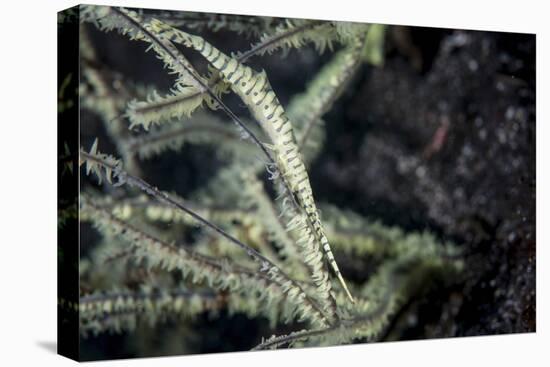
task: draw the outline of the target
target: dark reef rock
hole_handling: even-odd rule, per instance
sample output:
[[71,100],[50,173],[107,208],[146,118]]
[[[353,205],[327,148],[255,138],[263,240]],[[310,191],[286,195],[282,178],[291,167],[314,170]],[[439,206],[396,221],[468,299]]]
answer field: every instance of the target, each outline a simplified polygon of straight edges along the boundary
[[[385,222],[414,230],[427,228],[462,245],[467,254],[466,267],[468,273],[463,284],[448,289],[447,302],[440,304],[442,295],[428,295],[404,313],[421,319],[403,326],[403,337],[414,338],[524,332],[535,331],[535,37],[530,35],[484,32],[437,30],[423,29],[421,37],[414,38],[415,32],[407,32],[413,45],[404,50],[399,46],[400,38],[394,35],[388,39],[388,55],[384,67],[367,69],[357,85],[358,91],[326,118],[330,136],[334,137],[316,163],[312,174],[323,178],[323,185],[314,188],[318,197],[351,208],[371,217],[383,218]],[[429,65],[418,65],[418,60],[428,60],[433,57]]]

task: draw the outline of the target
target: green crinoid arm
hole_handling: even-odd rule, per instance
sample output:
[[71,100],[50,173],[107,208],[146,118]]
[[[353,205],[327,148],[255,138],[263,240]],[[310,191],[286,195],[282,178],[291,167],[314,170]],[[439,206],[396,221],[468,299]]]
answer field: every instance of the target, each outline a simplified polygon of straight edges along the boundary
[[245,37],[259,37],[266,32],[270,33],[276,28],[285,23],[283,18],[251,16],[230,14],[187,12],[161,11],[155,11],[149,16],[160,20],[176,28],[183,27],[199,32],[208,31],[216,32],[221,31],[227,31],[234,32]]
[[[164,96],[154,93],[149,96],[147,101],[133,101],[129,104],[127,113],[134,126],[141,125],[147,127],[151,124],[160,124],[175,117],[188,116],[206,101],[209,108],[216,108],[215,104],[209,99],[207,93],[193,88],[186,88],[180,91],[176,90],[169,94]],[[329,22],[317,21],[306,21],[300,20],[279,25],[275,30],[261,37],[261,41],[255,44],[248,50],[244,52],[238,52],[234,56],[238,62],[243,63],[253,56],[272,52],[276,50],[302,46],[307,42],[313,42],[320,49],[326,48],[326,43],[336,36],[333,25]],[[223,93],[228,87],[227,83],[216,74],[213,74],[208,82],[208,87],[219,94]],[[329,43],[330,49],[333,43]]]
[[81,163],[87,163],[87,168],[99,176],[104,172],[110,182],[114,177],[118,180],[117,185],[126,184],[138,188],[150,196],[183,212],[193,218],[199,223],[212,230],[217,234],[223,237],[233,244],[245,251],[250,258],[260,265],[258,272],[266,276],[274,282],[280,284],[288,302],[296,305],[296,315],[303,319],[311,318],[319,324],[326,325],[332,323],[332,318],[327,316],[305,292],[300,284],[291,278],[270,260],[249,246],[228,233],[218,226],[210,222],[191,210],[184,204],[176,200],[166,193],[149,184],[143,180],[124,171],[119,161],[110,156],[97,152],[97,139],[90,154],[81,149],[80,154]]
[[80,297],[78,306],[80,322],[80,334],[85,337],[91,334],[96,335],[106,331],[117,332],[135,329],[139,321],[148,321],[150,326],[166,320],[188,318],[194,318],[204,312],[216,311],[223,307],[226,302],[225,297],[212,291],[193,290],[182,287],[168,290],[156,290],[149,287],[143,287],[138,292],[118,287],[118,289],[106,292],[97,291]]
[[226,55],[199,36],[195,36],[173,28],[157,20],[151,20],[150,27],[157,33],[175,43],[183,44],[197,51],[222,75],[226,82],[230,84],[232,90],[241,98],[272,142],[271,149],[274,153],[276,166],[288,190],[287,194],[291,196],[299,211],[295,217],[292,226],[302,232],[301,239],[303,247],[313,251],[306,261],[313,269],[313,279],[317,283],[325,303],[335,312],[335,306],[327,273],[323,271],[324,265],[320,257],[314,252],[323,250],[325,256],[352,303],[353,299],[334,259],[328,240],[325,235],[314,201],[308,175],[296,144],[291,123],[270,84],[264,71],[260,73],[230,57]]
[[132,154],[144,159],[160,154],[168,150],[179,151],[185,144],[198,144],[217,147],[216,154],[225,160],[232,158],[241,158],[249,160],[258,149],[248,141],[243,139],[240,133],[232,125],[225,123],[220,119],[213,115],[205,112],[197,112],[192,118],[179,121],[161,126],[144,133],[124,139],[121,143],[125,150]]
[[342,95],[353,76],[355,75],[361,64],[361,53],[364,42],[358,41],[337,52],[332,58],[315,76],[308,84],[306,91],[293,97],[288,107],[288,114],[292,121],[295,125],[298,144],[301,152],[309,162],[313,158],[318,150],[317,147],[322,145],[311,141],[314,137],[322,134],[322,132],[316,130],[322,130],[321,118],[325,113],[331,109],[335,101]]
[[112,236],[120,237],[129,243],[132,248],[131,256],[142,262],[146,260],[149,268],[158,268],[168,271],[176,270],[182,273],[184,279],[191,279],[193,283],[203,284],[216,289],[242,293],[259,294],[261,299],[278,300],[284,300],[295,308],[288,313],[288,320],[298,315],[304,320],[311,319],[316,324],[315,314],[311,314],[306,302],[299,302],[288,294],[294,292],[287,280],[280,277],[275,277],[262,271],[234,264],[226,259],[221,259],[199,253],[184,246],[178,246],[164,242],[128,223],[115,217],[107,211],[96,206],[88,196],[82,196],[81,201],[81,210],[87,213],[102,232]]

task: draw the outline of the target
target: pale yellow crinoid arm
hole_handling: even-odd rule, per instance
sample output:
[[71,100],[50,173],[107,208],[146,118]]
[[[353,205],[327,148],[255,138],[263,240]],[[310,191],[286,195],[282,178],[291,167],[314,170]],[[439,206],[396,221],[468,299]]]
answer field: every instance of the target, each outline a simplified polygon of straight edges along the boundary
[[[244,102],[271,140],[279,172],[287,184],[291,194],[299,205],[301,212],[297,228],[302,231],[300,240],[311,248],[312,242],[322,249],[327,260],[352,303],[353,299],[335,260],[318,214],[307,172],[294,137],[292,125],[270,84],[265,72],[258,72],[223,53],[199,36],[192,35],[171,27],[157,20],[152,20],[150,26],[159,34],[173,42],[183,44],[199,52],[223,77],[233,90]],[[312,264],[317,263],[313,276],[315,282],[323,285],[325,293],[330,293],[330,285],[326,275],[322,274],[320,264],[321,260],[313,255],[305,261]]]

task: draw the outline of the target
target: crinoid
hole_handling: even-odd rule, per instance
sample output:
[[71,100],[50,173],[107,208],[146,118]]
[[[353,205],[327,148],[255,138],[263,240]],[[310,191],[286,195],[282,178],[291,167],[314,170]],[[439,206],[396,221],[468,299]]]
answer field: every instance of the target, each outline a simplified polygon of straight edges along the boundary
[[[462,261],[455,245],[439,243],[431,233],[404,233],[401,229],[382,225],[343,208],[316,202],[308,172],[319,151],[331,141],[321,120],[340,97],[350,92],[350,84],[362,67],[377,67],[383,60],[384,26],[357,23],[158,11],[138,11],[104,6],[81,6],[81,64],[80,101],[84,113],[102,119],[104,135],[88,131],[84,142],[79,153],[83,180],[80,206],[82,226],[92,223],[100,235],[88,241],[80,262],[80,329],[84,338],[106,332],[128,331],[146,340],[151,333],[142,331],[148,325],[158,330],[164,325],[173,334],[164,346],[171,353],[198,352],[185,342],[202,338],[197,328],[207,315],[229,321],[243,315],[263,325],[245,348],[259,349],[296,346],[315,346],[370,341],[382,335],[400,308],[436,279],[452,281],[461,270]],[[174,79],[171,90],[163,92],[146,80],[134,80],[122,70],[115,71],[98,56],[91,30],[105,37],[117,37],[143,47],[143,59],[157,57]],[[248,63],[257,56],[276,58],[290,68],[289,60],[276,54],[303,53],[323,64],[299,94],[283,98],[270,80],[274,76]],[[187,152],[216,152],[217,167],[196,166],[200,177],[189,177],[194,171],[185,168]],[[208,38],[225,33],[252,46],[247,50],[228,54]],[[169,178],[198,183],[186,191],[178,191]],[[150,162],[169,153],[161,168]],[[346,280],[351,265],[361,274]]]

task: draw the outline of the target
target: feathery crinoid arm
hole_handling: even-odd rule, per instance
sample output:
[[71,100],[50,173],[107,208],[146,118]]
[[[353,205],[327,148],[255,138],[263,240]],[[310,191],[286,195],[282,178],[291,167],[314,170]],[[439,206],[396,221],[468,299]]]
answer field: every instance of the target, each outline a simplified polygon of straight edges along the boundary
[[[203,92],[208,96],[206,100],[213,106],[222,110],[233,120],[239,129],[243,131],[263,152],[271,163],[271,157],[267,149],[252,132],[233,112],[230,108],[225,105],[216,91],[209,86],[209,82],[198,74],[194,68],[166,35],[160,33],[153,23],[145,22],[136,12],[127,10],[123,8],[117,8],[90,6],[85,6],[82,15],[82,20],[97,23],[102,30],[118,29],[120,33],[128,36],[132,39],[147,42],[156,53],[158,58],[162,60],[168,68],[178,75],[178,79],[176,83],[179,93],[184,94],[184,90],[191,90],[189,97],[199,96],[203,98]],[[178,105],[179,114],[190,114],[188,106]],[[155,121],[147,120],[139,122],[145,129]],[[165,113],[170,118],[174,117],[174,112],[169,109]],[[184,104],[190,103],[189,98],[179,102]],[[128,114],[132,121],[132,114],[130,110]]]
[[[139,189],[159,201],[177,209],[193,218],[198,224],[203,225],[214,233],[224,238],[230,243],[245,251],[249,258],[255,262],[259,268],[255,271],[273,282],[279,284],[286,300],[286,305],[293,307],[284,313],[292,318],[297,317],[302,321],[308,319],[320,325],[329,325],[333,323],[332,315],[327,315],[327,311],[321,308],[317,304],[304,290],[303,285],[291,278],[270,260],[251,247],[230,234],[217,225],[202,217],[170,195],[160,190],[138,177],[132,175],[125,171],[118,160],[97,151],[97,140],[89,154],[81,148],[80,155],[81,164],[86,163],[88,169],[100,177],[104,172],[110,182],[112,177],[118,180],[117,185],[128,185]],[[120,235],[129,232],[120,230]],[[111,218],[108,212],[102,212]]]
[[[82,21],[96,23],[101,30],[107,31],[116,30],[132,39],[147,42],[155,52],[157,56],[177,77],[176,83],[169,94],[161,95],[155,92],[149,95],[146,102],[134,100],[129,103],[127,113],[131,123],[130,127],[141,126],[147,130],[151,124],[158,124],[175,118],[189,115],[205,102],[211,106],[215,106],[211,93],[221,93],[223,89],[223,84],[213,90],[205,91],[209,80],[201,76],[183,55],[169,42],[165,42],[154,33],[148,23],[144,21],[138,13],[127,9],[102,6],[83,6]],[[182,96],[188,97],[182,101]]]
[[259,37],[266,32],[270,32],[279,27],[284,22],[284,18],[252,16],[228,14],[189,12],[165,11],[154,11],[149,16],[160,20],[176,28],[184,27],[197,32],[212,31],[210,32],[228,31],[236,33],[247,38]]
[[154,49],[158,56],[168,68],[172,70],[178,77],[177,85],[190,86],[202,91],[204,86],[197,72],[189,61],[172,45],[168,43],[164,43],[154,35],[149,25],[141,19],[140,15],[134,11],[127,10],[122,8],[114,8],[103,6],[84,6],[82,13],[82,20],[86,22],[93,22],[99,25],[100,29],[108,31],[117,29],[121,34],[128,35],[130,39],[144,41],[150,44],[150,48]]
[[[300,206],[300,215],[295,218],[294,226],[303,232],[300,241],[312,247],[312,242],[321,247],[329,263],[347,294],[350,300],[353,300],[334,258],[327,238],[324,232],[313,197],[312,191],[307,172],[294,137],[292,125],[270,84],[264,71],[258,72],[247,66],[241,64],[237,60],[226,55],[199,36],[195,36],[173,28],[157,20],[152,20],[150,26],[157,33],[173,42],[183,44],[198,51],[223,77],[230,85],[232,90],[242,99],[271,141],[277,167],[290,192],[289,193]],[[324,294],[325,301],[330,302],[332,298],[328,276],[319,265],[320,260],[313,252],[311,258],[305,260],[312,264],[317,264],[313,278],[322,290]]]
[[306,163],[311,162],[317,154],[323,144],[324,136],[322,116],[331,109],[335,102],[343,93],[360,66],[361,52],[364,43],[362,38],[340,50],[322,68],[308,84],[307,89],[302,93],[298,94],[292,98],[287,109],[288,115],[294,124],[298,145]]
[[231,125],[213,115],[199,111],[190,119],[186,119],[180,123],[167,124],[144,133],[130,137],[122,141],[123,148],[131,154],[137,155],[143,160],[163,153],[168,150],[178,151],[187,144],[196,144],[216,147],[215,154],[225,161],[237,157],[251,162],[257,148],[247,140],[243,140],[243,134],[237,130]]

